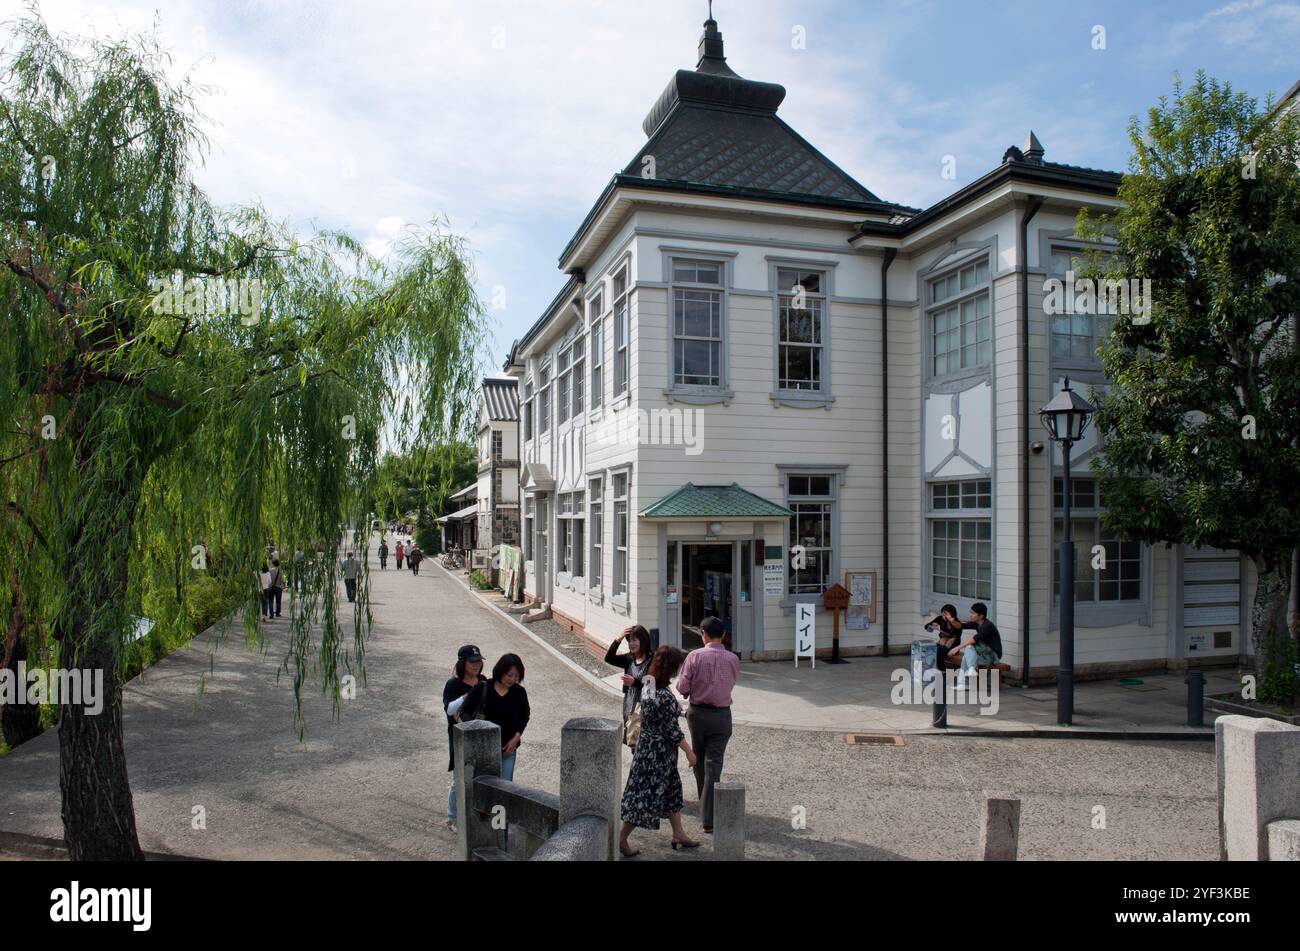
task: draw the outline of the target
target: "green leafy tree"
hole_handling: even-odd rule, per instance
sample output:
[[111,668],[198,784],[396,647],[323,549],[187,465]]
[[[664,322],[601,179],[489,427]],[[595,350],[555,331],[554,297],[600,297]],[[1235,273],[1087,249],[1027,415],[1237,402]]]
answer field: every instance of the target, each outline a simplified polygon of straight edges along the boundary
[[326,233],[304,237],[255,208],[218,210],[194,183],[192,172],[206,145],[190,81],[169,79],[166,54],[151,36],[86,41],[53,34],[35,13],[9,25],[12,45],[0,61],[0,294],[7,312],[0,350],[0,519],[0,566],[10,586],[5,662],[21,636],[30,652],[51,652],[63,669],[103,673],[107,703],[101,716],[62,701],[58,726],[64,836],[72,859],[141,858],[122,738],[121,685],[135,613],[148,590],[151,610],[170,616],[203,599],[213,577],[244,592],[244,636],[257,642],[256,574],[270,542],[287,554],[300,544],[318,552],[292,620],[286,662],[298,700],[310,670],[337,705],[342,672],[362,673],[369,612],[339,605],[336,578],[342,523],[362,524],[383,430],[408,449],[463,439],[479,380],[482,316],[464,246],[439,227],[408,232],[388,262],[377,261],[345,235]]
[[1154,302],[1150,315],[1121,314],[1100,357],[1114,387],[1100,403],[1096,420],[1105,444],[1096,461],[1110,526],[1131,539],[1241,550],[1253,560],[1258,578],[1249,622],[1260,676],[1286,662],[1292,552],[1300,541],[1300,384],[1295,317],[1300,311],[1300,178],[1296,115],[1282,113],[1200,73],[1189,88],[1176,83],[1172,95],[1150,110],[1144,126],[1135,117],[1129,130],[1134,154],[1118,193],[1124,207],[1088,228],[1096,238],[1106,233],[1118,243],[1112,277],[1151,279]]

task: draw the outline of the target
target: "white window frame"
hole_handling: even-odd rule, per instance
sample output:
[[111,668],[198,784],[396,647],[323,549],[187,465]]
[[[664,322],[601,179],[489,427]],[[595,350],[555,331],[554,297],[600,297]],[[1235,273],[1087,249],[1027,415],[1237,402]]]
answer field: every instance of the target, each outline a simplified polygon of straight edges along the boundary
[[[993,361],[992,271],[988,252],[965,258],[932,275],[925,275],[923,286],[926,373],[929,379],[954,379],[963,375],[988,371]],[[955,310],[956,328],[944,332],[957,334],[958,368],[939,370],[936,365],[939,355],[936,349],[938,338],[936,321],[939,316]],[[963,309],[968,303],[975,308],[975,317],[971,322],[973,341],[967,343]],[[973,348],[975,356],[972,363],[963,363],[968,348]],[[978,334],[981,326],[987,326],[989,336],[981,341]],[[972,272],[971,284],[963,288],[962,283],[967,271]],[[941,284],[945,289],[945,296],[936,301],[935,292]],[[981,317],[977,309],[981,300],[985,302],[987,313]],[[948,280],[955,281],[953,293],[946,293]],[[946,348],[944,355],[946,364],[948,354],[955,351]],[[983,270],[983,281],[979,278],[981,266]]]
[[[1076,566],[1086,560],[1089,574],[1093,574],[1093,594],[1099,594],[1102,582],[1091,568],[1092,546],[1110,541],[1119,544],[1136,545],[1138,549],[1139,596],[1131,599],[1081,601],[1076,598],[1075,606],[1076,622],[1080,627],[1105,627],[1134,622],[1150,626],[1150,598],[1152,563],[1150,546],[1139,542],[1122,542],[1112,537],[1108,538],[1102,522],[1105,511],[1100,494],[1100,481],[1090,476],[1072,475],[1072,484],[1093,482],[1093,506],[1076,505],[1072,495],[1071,518],[1077,528],[1074,535]],[[1063,529],[1062,510],[1056,503],[1056,485],[1063,480],[1063,473],[1058,467],[1053,475],[1051,496],[1052,504],[1052,552],[1051,567],[1053,616],[1059,619],[1060,594],[1059,577],[1059,534]],[[1081,539],[1077,530],[1079,522],[1091,522],[1094,534],[1091,539]]]
[[629,281],[630,263],[625,261],[614,272],[611,284],[611,291],[613,295],[614,353],[614,368],[613,399],[616,404],[630,399],[630,305],[631,287]]
[[[674,394],[697,393],[714,393],[725,389],[727,379],[726,364],[726,308],[727,262],[706,257],[675,255],[669,260],[670,282],[668,294],[670,347],[669,352],[669,388]],[[716,349],[716,375],[712,382],[685,382],[678,366],[678,347],[692,342],[703,342]],[[684,311],[679,322],[679,295],[704,294],[716,307],[717,332],[707,336],[684,334]],[[693,281],[678,277],[678,267],[695,269],[697,279],[700,268],[716,268],[718,280],[711,282]]]
[[[613,546],[612,603],[626,609],[630,602],[630,556],[632,523],[631,500],[632,481],[630,468],[609,471],[613,519]],[[619,544],[620,519],[623,520],[623,545]],[[618,485],[621,478],[624,486],[624,494],[618,495]]]
[[[810,463],[805,465],[791,465],[779,464],[777,467],[785,506],[795,512],[795,516],[784,520],[783,543],[786,547],[785,559],[783,610],[790,612],[797,603],[821,603],[822,592],[794,592],[792,588],[793,568],[790,548],[796,543],[794,533],[797,522],[797,511],[791,507],[791,502],[829,505],[828,517],[830,536],[828,548],[830,561],[826,584],[835,584],[841,577],[840,543],[842,538],[842,498],[848,465],[835,463],[821,464]],[[791,496],[791,477],[829,478],[829,496]]]
[[587,575],[590,591],[598,595],[602,593],[604,574],[603,568],[604,540],[604,479],[600,476],[595,476],[588,479],[588,518],[589,526],[588,537],[589,551]]
[[[928,606],[936,611],[942,603],[952,603],[963,616],[976,601],[992,601],[996,578],[996,552],[993,528],[993,482],[991,474],[974,474],[958,478],[926,480],[924,484],[924,507],[926,522],[924,563]],[[934,569],[937,523],[957,525],[957,591],[938,591]],[[968,561],[975,566],[976,576],[969,581],[975,586],[973,595],[962,593],[962,564]],[[977,576],[982,563],[978,556],[978,545],[987,542],[989,554],[987,582]],[[956,505],[935,506],[936,487],[943,487],[945,502],[951,488],[956,487]],[[976,558],[966,560],[963,556],[966,544],[976,545]],[[962,531],[967,524],[975,527],[975,537],[966,540]],[[987,539],[979,537],[980,530],[987,532]]]
[[604,348],[605,336],[604,291],[603,287],[587,301],[590,320],[589,342],[591,383],[589,393],[589,411],[594,412],[603,407],[604,397]]
[[541,362],[538,373],[537,402],[538,407],[537,420],[537,437],[550,432],[552,423],[551,388],[553,383],[552,376],[552,364],[549,356]]

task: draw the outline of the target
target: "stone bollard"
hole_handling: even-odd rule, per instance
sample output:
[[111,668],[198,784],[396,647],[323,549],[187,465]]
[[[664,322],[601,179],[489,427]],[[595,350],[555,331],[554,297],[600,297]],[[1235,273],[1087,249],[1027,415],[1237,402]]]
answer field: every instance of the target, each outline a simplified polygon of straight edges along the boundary
[[1300,774],[1300,727],[1265,718],[1231,715],[1216,720],[1216,740],[1222,745],[1218,751],[1222,764],[1222,849],[1228,860],[1260,861],[1268,859],[1269,841],[1268,825],[1275,820],[1300,819],[1300,784],[1295,780]]
[[491,827],[491,817],[479,813],[473,806],[473,782],[476,777],[501,777],[501,750],[500,727],[483,719],[455,724],[453,731],[454,767],[456,776],[457,854],[461,861],[470,861],[476,849],[494,849],[500,847],[501,833]]
[[1300,861],[1300,820],[1277,820],[1269,823],[1267,827],[1268,841],[1268,860],[1273,861]]
[[743,783],[721,782],[714,786],[714,842],[713,859],[720,861],[743,861],[745,848],[745,787]]
[[571,820],[581,817],[594,817],[605,820],[606,830],[600,852],[604,861],[614,861],[619,820],[622,724],[617,720],[599,718],[576,718],[568,721],[562,729],[561,742],[560,808],[559,819],[561,829]]
[[1021,802],[1017,799],[993,799],[985,799],[985,806],[981,827],[979,848],[982,861],[1013,861],[1017,859],[1020,810]]

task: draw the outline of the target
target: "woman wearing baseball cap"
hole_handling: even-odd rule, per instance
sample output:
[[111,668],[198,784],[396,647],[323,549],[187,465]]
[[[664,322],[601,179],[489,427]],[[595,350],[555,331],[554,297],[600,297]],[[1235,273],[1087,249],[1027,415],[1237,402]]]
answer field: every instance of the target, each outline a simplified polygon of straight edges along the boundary
[[472,644],[463,646],[458,650],[458,659],[454,669],[454,676],[447,681],[444,687],[442,701],[448,724],[448,736],[449,770],[451,777],[449,788],[447,814],[447,827],[454,832],[456,828],[456,794],[454,764],[453,728],[456,721],[454,712],[449,708],[464,697],[476,686],[485,679],[482,675],[483,657],[478,647]]

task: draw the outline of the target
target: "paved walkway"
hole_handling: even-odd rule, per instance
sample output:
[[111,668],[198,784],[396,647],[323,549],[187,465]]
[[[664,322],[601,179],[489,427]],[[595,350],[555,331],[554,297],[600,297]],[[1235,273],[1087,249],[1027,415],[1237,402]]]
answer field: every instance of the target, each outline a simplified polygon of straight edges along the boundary
[[[509,650],[524,656],[533,715],[515,779],[557,793],[560,726],[572,716],[618,716],[619,702],[603,683],[577,674],[572,664],[428,560],[418,578],[405,571],[372,572],[374,630],[367,647],[368,680],[334,723],[327,702],[310,685],[305,692],[308,740],[300,744],[293,729],[291,682],[278,674],[285,636],[273,623],[265,652],[245,651],[233,635],[210,660],[205,637],[163,661],[127,687],[124,708],[128,760],[142,845],[146,850],[211,858],[294,859],[454,858],[454,838],[442,826],[447,780],[446,732],[438,698],[459,644],[474,641],[491,660]],[[1022,858],[1210,859],[1217,856],[1214,749],[1207,743],[1032,740],[907,736],[902,747],[850,746],[841,732],[803,732],[738,725],[728,752],[725,778],[747,784],[749,857],[759,859],[976,858],[980,805],[988,794],[1022,799]],[[60,839],[57,736],[51,731],[0,759],[0,853],[9,834]],[[708,859],[708,843],[694,854],[671,853],[665,831],[635,834],[643,859]],[[682,759],[688,834],[700,835],[693,780]],[[195,806],[205,809],[206,830],[190,827]],[[842,678],[850,668],[822,670]]]

